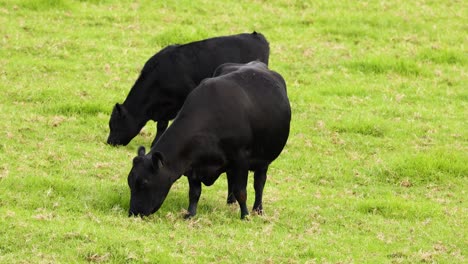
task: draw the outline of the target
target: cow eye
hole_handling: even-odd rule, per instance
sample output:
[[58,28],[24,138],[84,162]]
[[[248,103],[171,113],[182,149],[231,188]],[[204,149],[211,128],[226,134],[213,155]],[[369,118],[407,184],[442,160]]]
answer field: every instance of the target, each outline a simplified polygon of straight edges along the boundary
[[147,187],[149,182],[147,179],[139,179],[137,183],[138,187],[142,189]]

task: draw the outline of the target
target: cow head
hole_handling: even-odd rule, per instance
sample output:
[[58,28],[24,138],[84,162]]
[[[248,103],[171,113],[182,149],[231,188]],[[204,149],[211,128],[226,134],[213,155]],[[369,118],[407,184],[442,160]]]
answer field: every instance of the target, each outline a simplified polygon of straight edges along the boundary
[[164,201],[173,183],[170,176],[170,172],[164,165],[164,160],[163,155],[159,152],[145,154],[145,148],[141,146],[138,150],[138,156],[133,159],[133,166],[128,177],[128,182],[131,192],[129,216],[147,216],[157,211]]
[[111,145],[127,145],[139,132],[141,128],[138,123],[135,119],[127,110],[124,106],[117,103],[114,107],[111,116],[109,123],[110,133],[106,142]]

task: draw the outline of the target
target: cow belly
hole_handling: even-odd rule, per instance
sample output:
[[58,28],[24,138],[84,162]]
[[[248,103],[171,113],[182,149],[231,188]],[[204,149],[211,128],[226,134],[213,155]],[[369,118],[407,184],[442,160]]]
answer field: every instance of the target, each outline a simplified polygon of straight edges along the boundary
[[194,177],[200,181],[205,185],[207,186],[211,186],[219,177],[222,172],[222,170],[217,166],[205,166],[207,167],[202,167],[196,168],[193,170],[194,174]]

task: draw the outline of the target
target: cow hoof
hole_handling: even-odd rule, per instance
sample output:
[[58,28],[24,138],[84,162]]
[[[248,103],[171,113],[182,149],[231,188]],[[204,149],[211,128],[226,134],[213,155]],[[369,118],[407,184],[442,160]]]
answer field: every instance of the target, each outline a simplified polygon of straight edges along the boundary
[[189,220],[195,216],[189,213],[187,213],[184,215],[184,219],[187,220]]
[[250,220],[250,215],[246,214],[248,215],[241,216],[241,220],[246,221],[250,221],[251,219]]
[[263,215],[264,211],[263,213],[263,209],[257,209],[259,208],[255,209],[251,212],[253,212],[253,214],[259,215]]
[[228,195],[227,200],[227,204],[231,204],[236,203],[237,200],[236,199],[234,195],[233,194],[229,194],[231,195]]

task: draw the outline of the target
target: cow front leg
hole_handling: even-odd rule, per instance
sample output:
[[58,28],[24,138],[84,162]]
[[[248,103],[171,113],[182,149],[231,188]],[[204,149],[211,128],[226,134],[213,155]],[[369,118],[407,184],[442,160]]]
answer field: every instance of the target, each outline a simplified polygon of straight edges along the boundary
[[255,197],[255,201],[253,207],[253,211],[262,216],[263,212],[262,199],[263,195],[263,191],[265,184],[267,176],[266,174],[268,169],[268,167],[267,167],[255,170],[254,175],[254,183]]
[[236,167],[229,171],[228,172],[232,180],[233,184],[233,192],[236,199],[237,200],[240,207],[241,217],[241,219],[244,219],[249,213],[246,205],[247,197],[247,189],[246,191],[248,176],[248,169],[243,167]]
[[236,202],[236,199],[234,194],[234,190],[233,188],[234,184],[232,179],[233,178],[229,176],[232,175],[228,173],[226,174],[227,176],[228,194],[227,195],[227,204],[232,204]]
[[188,219],[196,215],[198,202],[202,191],[201,183],[198,179],[194,179],[192,176],[192,172],[188,174],[189,190],[189,205],[187,214],[183,218]]
[[154,146],[161,136],[164,133],[168,126],[169,121],[165,120],[167,121],[158,121],[157,124],[156,134],[155,138],[152,143],[151,146],[152,147]]

